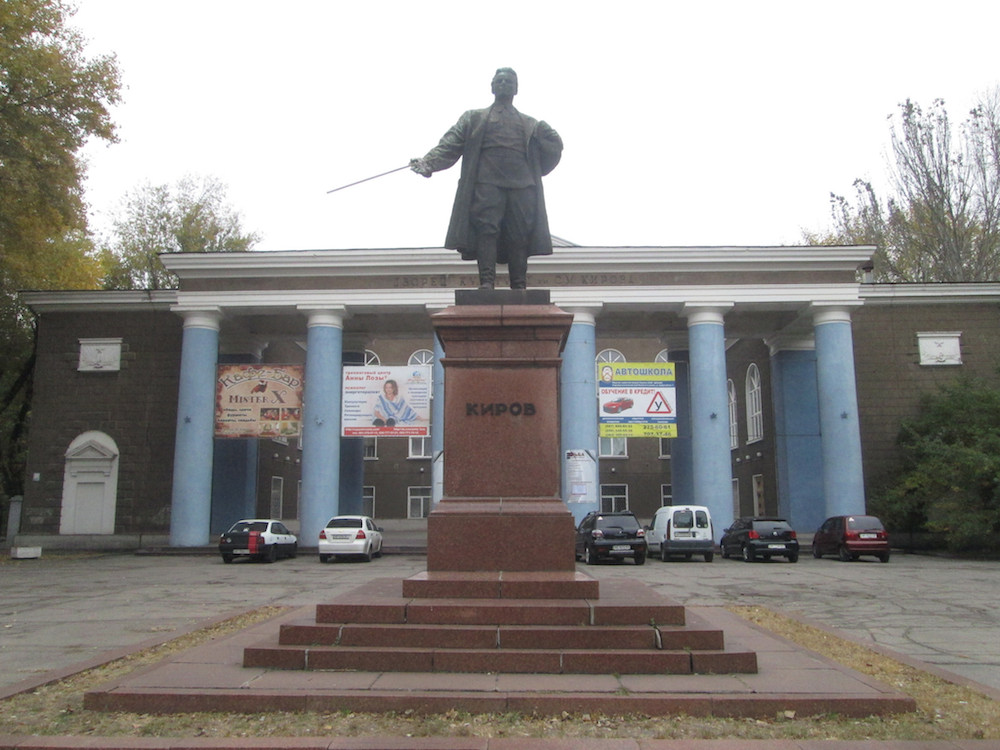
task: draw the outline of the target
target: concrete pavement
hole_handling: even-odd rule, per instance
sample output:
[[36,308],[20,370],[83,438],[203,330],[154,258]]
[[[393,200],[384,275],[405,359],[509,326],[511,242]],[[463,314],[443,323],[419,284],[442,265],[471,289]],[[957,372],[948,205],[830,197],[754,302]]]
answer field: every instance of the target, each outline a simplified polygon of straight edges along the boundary
[[[0,566],[0,687],[99,656],[107,650],[154,640],[167,640],[209,618],[266,605],[301,606],[320,603],[374,578],[407,577],[425,569],[425,558],[418,555],[387,555],[369,564],[350,562],[322,564],[311,554],[269,565],[241,562],[225,566],[217,555],[167,556],[44,554],[41,559],[5,561]],[[712,563],[688,562],[578,566],[599,579],[625,575],[643,580],[683,605],[757,604],[806,617],[865,643],[888,648],[1000,691],[1000,563],[895,554],[889,565],[864,560],[848,563],[803,555],[795,565],[782,561],[748,563],[718,558]]]

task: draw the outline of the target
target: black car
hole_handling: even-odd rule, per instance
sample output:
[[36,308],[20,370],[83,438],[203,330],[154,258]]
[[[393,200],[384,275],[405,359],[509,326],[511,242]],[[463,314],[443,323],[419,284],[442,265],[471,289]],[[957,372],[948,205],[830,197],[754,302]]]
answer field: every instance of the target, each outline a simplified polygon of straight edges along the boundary
[[637,566],[644,564],[647,554],[647,544],[645,538],[645,530],[641,527],[633,513],[629,511],[599,512],[594,511],[588,514],[577,527],[575,552],[577,558],[590,565],[601,560],[632,558]]
[[796,563],[799,556],[799,544],[796,533],[785,519],[773,517],[743,517],[735,520],[731,527],[724,531],[720,544],[722,555],[725,559],[739,554],[745,562],[752,562],[758,559],[768,560],[772,557],[786,557],[789,562]]

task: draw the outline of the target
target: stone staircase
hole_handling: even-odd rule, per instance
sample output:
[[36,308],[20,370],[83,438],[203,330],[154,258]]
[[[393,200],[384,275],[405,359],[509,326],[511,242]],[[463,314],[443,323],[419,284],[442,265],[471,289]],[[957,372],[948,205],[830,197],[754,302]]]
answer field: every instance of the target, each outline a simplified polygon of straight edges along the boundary
[[[292,670],[351,670],[371,672],[590,674],[684,674],[757,673],[756,653],[725,650],[723,630],[710,628],[686,615],[685,609],[640,582],[624,579],[614,582],[603,596],[597,596],[597,581],[572,573],[562,576],[570,590],[579,590],[581,584],[595,595],[588,598],[420,596],[419,591],[428,574],[404,581],[384,579],[316,607],[314,619],[281,625],[276,639],[244,648],[243,667]],[[448,588],[446,580],[431,581],[430,589],[439,593]],[[455,582],[457,590],[472,588],[468,574]],[[543,591],[550,595],[558,585],[551,573]],[[418,596],[406,591],[416,581]],[[484,572],[482,579],[495,578]]]

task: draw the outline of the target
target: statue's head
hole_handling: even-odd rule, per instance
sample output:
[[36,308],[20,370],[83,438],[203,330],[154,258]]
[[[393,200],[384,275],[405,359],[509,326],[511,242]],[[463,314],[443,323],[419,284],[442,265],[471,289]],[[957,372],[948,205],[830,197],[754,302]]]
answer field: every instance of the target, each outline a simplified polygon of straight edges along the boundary
[[506,67],[498,68],[492,80],[492,92],[495,96],[502,95],[513,96],[517,94],[518,86],[517,74],[512,68]]

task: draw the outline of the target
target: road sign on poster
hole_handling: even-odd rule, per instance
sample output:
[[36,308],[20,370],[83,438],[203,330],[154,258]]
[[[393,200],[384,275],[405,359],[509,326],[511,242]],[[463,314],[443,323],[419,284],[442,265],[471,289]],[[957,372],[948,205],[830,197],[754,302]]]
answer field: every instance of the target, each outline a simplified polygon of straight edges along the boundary
[[217,438],[277,438],[298,436],[301,432],[303,365],[270,365],[227,364],[217,366],[215,433]]
[[431,368],[428,364],[401,366],[347,366],[343,367],[342,410],[342,435],[346,437],[426,437],[430,435]]
[[676,413],[675,366],[668,362],[636,363],[597,363],[599,426],[599,437],[634,437],[671,438],[677,436]]

